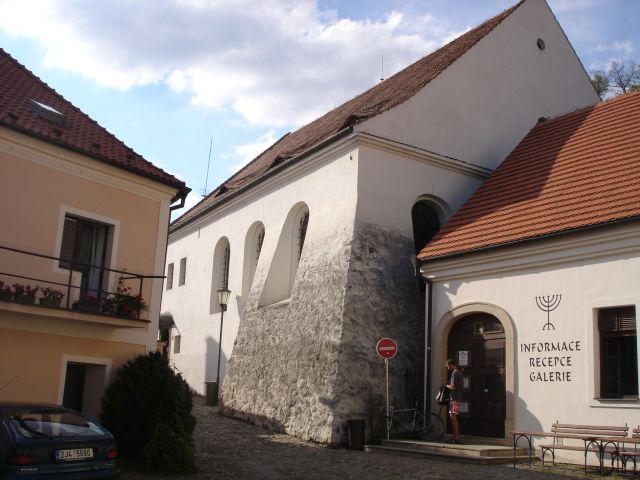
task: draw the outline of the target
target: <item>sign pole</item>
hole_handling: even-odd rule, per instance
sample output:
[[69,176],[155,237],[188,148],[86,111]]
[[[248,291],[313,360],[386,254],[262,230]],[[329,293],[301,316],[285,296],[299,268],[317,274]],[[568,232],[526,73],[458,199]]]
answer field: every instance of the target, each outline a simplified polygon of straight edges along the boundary
[[386,381],[386,412],[387,440],[391,439],[390,438],[390,424],[391,422],[389,408],[389,376],[388,359],[385,359]]
[[397,344],[393,339],[387,338],[383,338],[376,344],[376,351],[379,356],[384,359],[385,364],[386,384],[386,412],[385,421],[386,419],[387,440],[390,440],[390,430],[391,422],[389,400],[389,367],[388,360],[394,358],[397,353]]

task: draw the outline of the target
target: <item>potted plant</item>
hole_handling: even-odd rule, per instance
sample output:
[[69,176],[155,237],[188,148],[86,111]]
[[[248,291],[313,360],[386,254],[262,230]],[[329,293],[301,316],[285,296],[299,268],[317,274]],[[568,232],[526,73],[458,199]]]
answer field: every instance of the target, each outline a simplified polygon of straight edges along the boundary
[[4,281],[0,280],[0,300],[5,301],[12,301],[13,297],[13,293],[10,286],[6,285]]
[[42,296],[39,300],[39,304],[46,307],[53,308],[59,308],[62,298],[64,297],[64,293],[60,290],[52,287],[45,287],[41,289]]
[[13,286],[13,292],[14,300],[18,303],[31,305],[35,304],[36,295],[39,289],[39,286],[32,287],[29,285],[23,285],[16,283]]
[[138,318],[139,312],[146,311],[148,307],[141,294],[133,295],[131,287],[125,286],[121,276],[116,287],[116,293],[109,299],[114,306],[117,315],[132,318]]
[[100,313],[100,299],[98,296],[90,294],[83,292],[80,293],[79,301],[73,304],[73,308],[77,310],[92,313]]

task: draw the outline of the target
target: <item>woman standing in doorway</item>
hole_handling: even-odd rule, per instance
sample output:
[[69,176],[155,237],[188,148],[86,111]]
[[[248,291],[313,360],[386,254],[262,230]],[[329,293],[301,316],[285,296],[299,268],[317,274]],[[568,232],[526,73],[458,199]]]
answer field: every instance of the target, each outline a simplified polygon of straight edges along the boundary
[[451,390],[451,395],[448,407],[450,417],[453,431],[453,435],[449,442],[449,443],[458,444],[460,443],[459,434],[459,428],[458,417],[460,409],[460,402],[462,394],[462,387],[463,383],[462,374],[456,362],[452,359],[448,359],[446,362],[446,367],[451,374],[450,381],[446,386],[447,389]]

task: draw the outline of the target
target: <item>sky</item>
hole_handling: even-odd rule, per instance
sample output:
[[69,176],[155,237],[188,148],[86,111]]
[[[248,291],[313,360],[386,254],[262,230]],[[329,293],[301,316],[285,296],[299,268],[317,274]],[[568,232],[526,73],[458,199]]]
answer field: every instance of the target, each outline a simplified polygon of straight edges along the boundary
[[[199,201],[204,190],[208,193],[287,132],[293,131],[360,93],[507,8],[518,0],[83,0],[0,0],[0,46],[80,109],[152,163],[184,181],[192,190],[185,208],[174,213],[174,218]],[[547,0],[588,73],[605,69],[613,60],[640,62],[640,0]]]

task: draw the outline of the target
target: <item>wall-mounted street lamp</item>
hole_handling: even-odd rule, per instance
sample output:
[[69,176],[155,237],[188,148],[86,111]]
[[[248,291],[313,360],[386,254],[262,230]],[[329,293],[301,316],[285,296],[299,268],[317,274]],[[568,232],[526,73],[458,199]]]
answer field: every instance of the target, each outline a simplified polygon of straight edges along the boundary
[[219,336],[218,355],[217,369],[214,405],[218,405],[219,401],[220,383],[220,367],[221,355],[222,343],[223,325],[224,313],[226,310],[231,291],[225,287],[224,288],[217,290],[218,302],[221,309],[220,332]]

